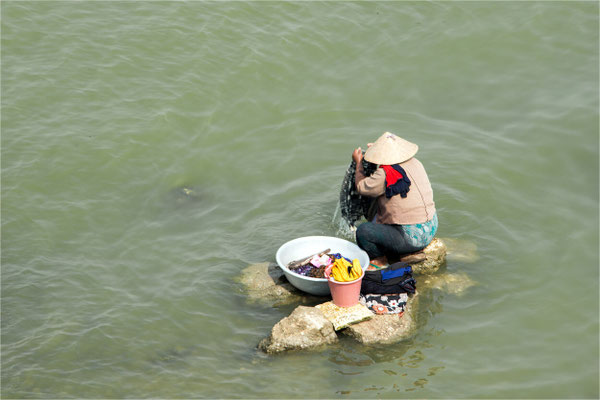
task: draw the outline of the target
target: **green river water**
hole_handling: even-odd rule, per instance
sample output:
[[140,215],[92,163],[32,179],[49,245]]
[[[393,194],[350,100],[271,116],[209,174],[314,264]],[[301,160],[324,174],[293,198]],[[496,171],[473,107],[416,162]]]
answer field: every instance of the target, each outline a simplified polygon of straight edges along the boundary
[[[599,394],[599,18],[599,2],[254,2],[8,1],[1,3],[1,398],[598,398]],[[322,351],[265,356],[255,346],[293,307],[270,307],[247,303],[243,289],[234,279],[251,263],[274,261],[277,248],[292,238],[311,235],[341,236],[335,214],[341,182],[353,149],[377,139],[386,129],[420,145],[419,155],[431,179],[440,222],[439,235],[477,245],[478,261],[448,261],[445,272],[466,274],[478,284],[459,296],[435,289],[423,297],[418,333],[409,340],[391,346],[365,347],[347,339]],[[193,189],[193,197],[182,193],[180,187]]]

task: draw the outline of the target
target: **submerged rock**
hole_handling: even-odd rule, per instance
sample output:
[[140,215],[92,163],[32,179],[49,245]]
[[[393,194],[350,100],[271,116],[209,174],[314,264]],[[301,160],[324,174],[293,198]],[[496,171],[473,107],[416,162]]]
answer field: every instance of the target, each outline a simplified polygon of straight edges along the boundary
[[353,338],[361,343],[369,345],[376,344],[388,344],[397,342],[411,337],[416,331],[416,317],[417,298],[418,294],[409,297],[403,315],[394,314],[378,315],[374,315],[371,319],[349,326],[341,332]]
[[158,353],[150,360],[154,364],[171,364],[180,362],[184,362],[186,358],[192,354],[192,349],[177,345],[173,347],[156,352]]
[[420,290],[433,289],[443,290],[448,293],[460,296],[469,288],[477,284],[465,273],[444,273],[442,274],[421,277],[417,279],[417,286]]
[[337,342],[338,338],[334,330],[333,324],[326,318],[320,310],[315,307],[298,306],[288,317],[284,318],[273,327],[270,336],[259,343],[258,348],[263,351],[271,354],[291,350],[302,350],[313,349],[327,344],[331,344]]
[[453,261],[462,262],[473,263],[479,260],[479,255],[477,249],[477,245],[473,242],[467,240],[461,239],[447,238],[443,238],[442,241],[446,244],[447,250],[447,257],[448,261]]
[[177,206],[181,206],[199,203],[199,202],[203,201],[205,196],[201,193],[200,189],[190,186],[180,186],[173,189],[169,192],[174,202]]

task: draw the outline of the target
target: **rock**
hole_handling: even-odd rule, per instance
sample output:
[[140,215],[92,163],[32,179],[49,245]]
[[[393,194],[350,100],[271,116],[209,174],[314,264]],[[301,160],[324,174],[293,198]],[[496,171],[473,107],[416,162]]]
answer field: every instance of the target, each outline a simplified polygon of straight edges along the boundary
[[300,350],[313,349],[323,345],[335,343],[338,339],[331,322],[327,320],[321,311],[314,307],[298,306],[290,315],[277,323],[272,329],[270,336],[259,343],[258,348],[263,351],[271,354],[291,350]]
[[453,261],[462,262],[473,263],[479,260],[479,255],[477,251],[477,245],[470,241],[462,239],[447,238],[443,238],[442,241],[446,244],[447,248],[447,257],[448,261]]
[[[288,317],[284,318],[273,327],[270,335],[259,343],[258,349],[271,354],[285,351],[314,349],[324,345],[336,343],[338,339],[333,325],[317,307],[298,306]],[[252,264],[245,268],[237,279],[245,288],[248,300],[252,302],[258,301],[272,305],[322,303],[323,299],[311,296],[298,290],[288,282],[282,270],[274,263],[267,263]],[[403,315],[373,315],[371,319],[353,324],[339,331],[363,344],[369,345],[394,343],[408,338],[415,334],[417,324],[416,317],[417,313],[419,293],[410,297]],[[467,275],[442,273],[433,275],[446,263],[447,254],[446,239],[435,238],[430,244],[420,252],[408,255],[404,260],[412,265],[419,290],[440,289],[453,294],[460,294],[475,284]],[[343,328],[341,323],[338,328]]]
[[411,297],[407,303],[404,314],[400,316],[397,314],[374,315],[373,318],[350,326],[341,332],[355,339],[361,343],[369,345],[378,344],[386,344],[398,342],[413,335],[416,329],[415,308],[416,310],[417,293]]
[[[414,274],[432,274],[439,270],[439,268],[445,264],[446,260],[446,253],[447,249],[446,246],[442,240],[438,238],[434,238],[430,244],[422,250],[425,256],[424,260],[416,262],[406,261],[411,264],[412,268]],[[420,253],[412,253],[416,255]],[[406,256],[401,259],[406,259]]]
[[477,284],[465,273],[444,273],[442,274],[426,276],[417,278],[417,286],[419,290],[434,289],[442,290],[448,293],[461,296],[460,295],[464,294],[465,290]]
[[200,191],[200,189],[190,186],[180,186],[173,189],[169,192],[169,195],[175,204],[175,205],[179,207],[190,206],[194,205],[205,204],[205,200],[209,200]]
[[374,314],[364,305],[359,303],[350,307],[338,307],[333,301],[331,301],[314,306],[319,309],[323,314],[333,325],[335,331],[337,331],[359,322],[372,318]]
[[[274,263],[265,262],[251,265],[242,270],[237,280],[245,286],[248,301],[267,303],[278,306],[292,303],[303,304],[318,302],[317,298],[301,292],[288,282],[282,270]],[[415,275],[424,274],[434,274],[446,261],[446,246],[440,238],[435,238],[423,251],[404,256],[402,260],[411,264]]]
[[248,295],[248,301],[253,302],[259,301],[271,303],[274,305],[281,305],[296,302],[302,302],[305,296],[288,282],[282,270],[274,263],[265,262],[251,265],[242,270],[237,280],[244,285]]

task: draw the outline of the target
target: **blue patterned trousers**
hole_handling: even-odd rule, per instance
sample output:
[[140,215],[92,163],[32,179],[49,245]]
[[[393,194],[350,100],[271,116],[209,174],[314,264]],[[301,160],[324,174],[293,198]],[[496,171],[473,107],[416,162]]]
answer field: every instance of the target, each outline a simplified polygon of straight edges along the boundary
[[366,222],[360,225],[356,232],[356,240],[359,247],[366,251],[371,259],[385,256],[389,259],[393,259],[405,254],[415,252],[424,248],[431,242],[437,231],[438,225],[437,212],[430,221],[424,223],[411,225],[396,225],[380,224],[372,222]]

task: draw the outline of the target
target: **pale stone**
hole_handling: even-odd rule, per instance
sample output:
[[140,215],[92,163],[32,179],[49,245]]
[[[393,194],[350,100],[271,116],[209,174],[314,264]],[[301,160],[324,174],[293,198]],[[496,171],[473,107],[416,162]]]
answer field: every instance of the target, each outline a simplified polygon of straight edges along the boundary
[[467,274],[460,272],[462,273],[446,273],[435,275],[430,275],[417,278],[417,286],[419,290],[432,289],[436,289],[444,291],[447,293],[461,296],[469,288],[477,284]]
[[415,308],[416,310],[417,293],[409,298],[403,315],[393,314],[375,315],[370,319],[350,326],[341,332],[352,337],[362,344],[372,345],[375,344],[388,344],[397,342],[411,337],[416,332]]
[[265,303],[270,303],[273,305],[282,305],[296,302],[301,303],[307,297],[288,282],[282,270],[274,263],[265,262],[251,265],[242,270],[237,280],[244,285],[248,296],[247,297],[248,301],[253,302],[259,301]]
[[[314,303],[318,298],[307,294],[300,291],[288,282],[282,270],[274,263],[265,262],[251,265],[242,270],[237,280],[243,285],[247,294],[247,300],[250,302],[259,302],[276,306],[294,303],[301,304]],[[422,252],[415,255],[419,260],[424,255],[426,259],[416,262],[410,262],[414,275],[425,274],[432,274],[439,270],[446,262],[446,246],[440,238],[435,238]]]
[[340,307],[334,304],[332,300],[325,303],[320,304],[315,307],[321,310],[325,317],[332,322],[335,331],[345,328],[353,324],[372,318],[374,314],[364,305],[359,303],[350,307]]
[[462,239],[448,238],[443,238],[442,241],[446,244],[447,250],[447,260],[453,262],[455,261],[460,262],[473,263],[479,260],[480,257],[477,250],[477,246],[474,242]]
[[298,306],[288,317],[284,318],[273,327],[270,336],[259,343],[259,349],[267,353],[277,353],[292,350],[304,350],[317,348],[323,345],[335,343],[338,339],[331,322],[327,320],[321,311],[314,307]]
[[[418,305],[418,294],[409,297],[404,315],[377,315],[371,313],[370,319],[348,325],[348,321],[334,320],[336,325],[326,318],[323,312],[316,307],[299,306],[287,317],[278,322],[273,328],[269,337],[261,341],[259,348],[268,353],[275,353],[291,350],[313,349],[323,345],[335,343],[338,339],[334,328],[364,344],[384,344],[397,342],[412,336],[416,330],[416,309]],[[288,282],[282,270],[274,263],[262,263],[251,265],[242,270],[238,279],[244,287],[251,302],[259,301],[264,304],[278,305],[294,303],[299,304],[315,303],[318,298],[299,291]],[[434,274],[445,264],[447,249],[443,239],[435,238],[420,254],[416,254],[411,263],[419,290],[438,288],[458,295],[474,284],[466,275],[452,274]]]
[[446,246],[442,240],[438,238],[434,238],[430,244],[422,250],[425,255],[425,260],[411,264],[413,273],[416,274],[432,274],[439,270],[439,268],[445,264],[446,260]]

